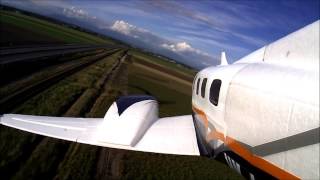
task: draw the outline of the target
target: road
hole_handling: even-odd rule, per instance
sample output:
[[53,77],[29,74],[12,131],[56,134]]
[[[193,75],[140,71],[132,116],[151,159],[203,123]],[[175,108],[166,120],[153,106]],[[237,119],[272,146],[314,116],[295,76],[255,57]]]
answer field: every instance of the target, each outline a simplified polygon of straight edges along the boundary
[[0,66],[3,65],[7,65],[18,62],[25,61],[34,61],[39,60],[46,57],[55,56],[64,54],[68,54],[86,51],[98,49],[107,49],[107,50],[111,49],[118,48],[117,46],[109,45],[62,45],[58,46],[54,45],[56,46],[34,47],[26,47],[10,48],[6,48],[0,49]]

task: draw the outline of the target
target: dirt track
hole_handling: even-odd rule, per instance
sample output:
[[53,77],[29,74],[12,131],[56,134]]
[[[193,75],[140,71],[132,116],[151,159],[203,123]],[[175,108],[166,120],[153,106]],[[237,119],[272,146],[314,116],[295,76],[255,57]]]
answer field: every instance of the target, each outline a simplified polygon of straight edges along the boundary
[[102,55],[95,56],[85,61],[79,61],[75,63],[69,64],[64,66],[63,69],[58,69],[58,71],[55,71],[50,74],[51,75],[45,76],[29,85],[17,90],[18,91],[12,92],[11,92],[0,100],[0,113],[3,113],[8,112],[17,105],[36,94],[51,86],[51,85],[68,76],[85,68],[91,64],[92,64],[114,53],[114,51],[110,51],[112,52],[107,52],[100,54]]

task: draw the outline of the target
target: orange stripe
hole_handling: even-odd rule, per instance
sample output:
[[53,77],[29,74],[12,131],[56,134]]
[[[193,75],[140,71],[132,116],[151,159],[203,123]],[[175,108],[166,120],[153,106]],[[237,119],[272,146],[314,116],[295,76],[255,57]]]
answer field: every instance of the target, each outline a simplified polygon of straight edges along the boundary
[[194,107],[192,107],[193,109],[197,114],[198,116],[199,114],[200,118],[204,125],[206,130],[207,130],[208,126],[208,120],[206,114],[202,111],[201,110]]
[[215,130],[212,131],[207,135],[206,140],[208,143],[210,140],[219,139],[225,142],[225,139],[223,133],[221,133]]
[[[234,152],[250,163],[258,168],[263,170],[269,173],[273,176],[279,179],[301,179],[278,167],[273,164],[253,154],[248,150],[244,147],[236,140],[232,138],[227,136],[225,137],[223,133],[213,130],[207,135],[206,139],[209,143],[209,141],[214,139],[218,139],[222,141]],[[206,114],[201,110],[193,106],[194,107],[192,107],[195,112],[199,114],[201,119],[208,124],[208,120]]]

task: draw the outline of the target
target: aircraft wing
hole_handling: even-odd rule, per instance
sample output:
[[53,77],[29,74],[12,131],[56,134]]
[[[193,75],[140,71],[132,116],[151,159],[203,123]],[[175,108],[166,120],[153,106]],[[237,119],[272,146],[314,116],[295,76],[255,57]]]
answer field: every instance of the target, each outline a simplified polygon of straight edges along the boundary
[[[120,105],[115,102],[111,107],[104,118],[81,118],[59,117],[37,116],[29,115],[5,114],[0,117],[0,124],[37,134],[75,142],[114,148],[141,151],[170,154],[189,155],[199,155],[199,153],[195,131],[192,116],[190,115],[154,119],[150,114],[150,105],[154,104],[154,101],[147,100],[145,101],[132,103],[123,113]],[[121,117],[118,115],[121,111]]]

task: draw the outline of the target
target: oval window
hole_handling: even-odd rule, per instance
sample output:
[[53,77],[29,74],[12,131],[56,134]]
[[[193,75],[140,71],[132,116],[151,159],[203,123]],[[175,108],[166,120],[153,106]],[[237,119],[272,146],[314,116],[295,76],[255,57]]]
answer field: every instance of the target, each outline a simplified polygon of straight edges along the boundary
[[212,83],[210,89],[210,96],[209,98],[210,102],[216,106],[218,106],[219,100],[220,86],[221,88],[222,81],[218,79],[215,79]]

